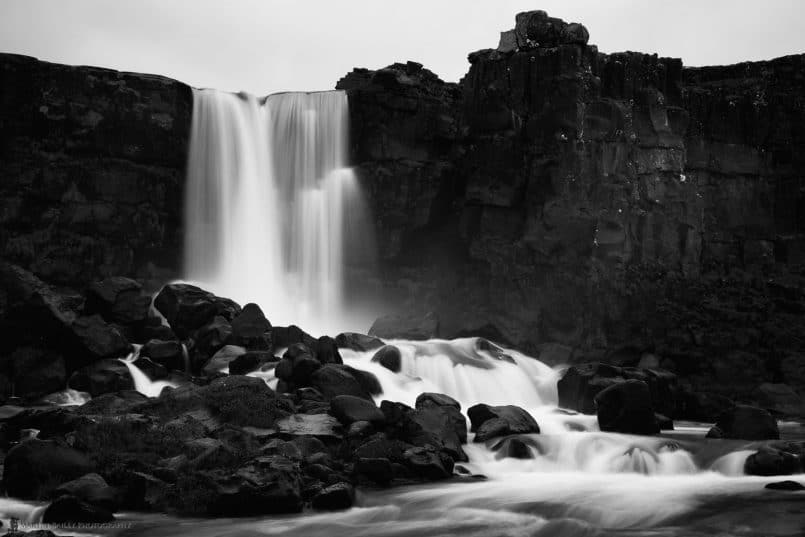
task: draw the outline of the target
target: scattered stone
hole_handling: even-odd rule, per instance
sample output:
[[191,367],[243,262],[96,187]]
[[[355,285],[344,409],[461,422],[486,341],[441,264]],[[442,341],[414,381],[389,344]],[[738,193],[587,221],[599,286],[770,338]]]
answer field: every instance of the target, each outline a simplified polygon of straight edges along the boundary
[[715,424],[707,434],[707,438],[720,438],[750,440],[767,440],[780,438],[777,422],[767,410],[747,405],[736,405],[731,409],[726,411],[719,416]]
[[371,360],[372,362],[376,362],[393,372],[398,373],[401,369],[402,357],[399,348],[393,345],[385,345],[378,350],[373,356]]
[[[491,406],[484,404],[479,404],[469,408],[467,412],[471,422],[471,430],[477,432],[475,442],[485,441],[495,436],[513,434],[527,434],[540,432],[539,425],[529,413],[521,408],[513,405],[499,406]],[[480,428],[484,423],[494,419],[500,420],[489,425],[482,430]]]
[[655,414],[648,385],[644,382],[637,380],[627,380],[609,387],[596,394],[595,401],[598,408],[597,414],[599,427],[602,431],[632,434],[650,435],[659,433],[660,427]]

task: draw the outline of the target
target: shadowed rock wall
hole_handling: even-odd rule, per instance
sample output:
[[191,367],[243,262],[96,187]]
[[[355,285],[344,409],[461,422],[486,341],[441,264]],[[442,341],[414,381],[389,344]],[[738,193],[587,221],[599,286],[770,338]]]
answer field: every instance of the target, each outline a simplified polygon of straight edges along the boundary
[[181,252],[182,193],[192,107],[192,92],[188,86],[166,78],[87,67],[74,67],[42,62],[29,57],[0,53],[0,251],[0,258],[27,268],[49,282],[76,286],[110,275],[129,275],[144,279],[176,276]]

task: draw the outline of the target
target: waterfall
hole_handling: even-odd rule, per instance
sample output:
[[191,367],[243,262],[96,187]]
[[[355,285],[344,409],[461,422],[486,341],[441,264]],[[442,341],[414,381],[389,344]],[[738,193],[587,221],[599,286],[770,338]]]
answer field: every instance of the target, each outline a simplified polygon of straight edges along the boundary
[[185,277],[217,293],[242,302],[257,302],[273,324],[297,324],[314,333],[341,329],[337,322],[346,318],[345,273],[346,253],[372,247],[367,215],[356,176],[347,166],[348,102],[344,91],[275,94],[263,100],[247,94],[233,94],[211,90],[195,90],[186,195]]

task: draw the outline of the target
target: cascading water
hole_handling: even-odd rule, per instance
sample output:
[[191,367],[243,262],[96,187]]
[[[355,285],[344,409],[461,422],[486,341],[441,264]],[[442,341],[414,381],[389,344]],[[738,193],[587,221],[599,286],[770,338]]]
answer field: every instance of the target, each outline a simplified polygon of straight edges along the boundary
[[195,90],[186,196],[185,277],[219,294],[244,302],[257,302],[273,324],[299,324],[312,333],[348,329],[354,322],[345,306],[344,288],[346,259],[360,251],[371,257],[372,238],[357,178],[347,166],[348,102],[344,91],[274,94],[262,101],[251,95],[226,93],[210,90]]

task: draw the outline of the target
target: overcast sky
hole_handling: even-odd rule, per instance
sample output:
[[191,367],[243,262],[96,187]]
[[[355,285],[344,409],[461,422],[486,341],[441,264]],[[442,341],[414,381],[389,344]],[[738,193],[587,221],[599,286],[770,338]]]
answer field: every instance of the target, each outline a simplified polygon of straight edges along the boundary
[[278,91],[332,89],[338,79],[354,67],[378,68],[397,61],[417,60],[447,81],[456,81],[468,70],[467,52],[497,46],[499,32],[513,27],[516,12],[544,8],[550,15],[586,24],[593,42],[604,52],[635,50],[682,58],[686,65],[725,64],[805,52],[805,0],[551,0],[89,0],[0,0],[0,52],[16,52],[59,63],[91,65],[166,75],[196,86],[249,91],[260,95]]

